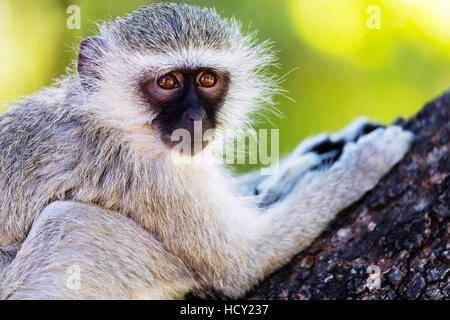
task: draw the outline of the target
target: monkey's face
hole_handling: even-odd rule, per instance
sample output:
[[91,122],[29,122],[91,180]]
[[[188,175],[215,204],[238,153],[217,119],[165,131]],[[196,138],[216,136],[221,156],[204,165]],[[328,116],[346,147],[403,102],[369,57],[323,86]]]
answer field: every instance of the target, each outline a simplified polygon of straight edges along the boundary
[[[160,76],[146,76],[142,82],[141,90],[148,104],[149,111],[156,115],[150,125],[157,130],[160,138],[167,147],[171,148],[181,143],[188,144],[188,151],[185,147],[179,150],[190,152],[190,156],[202,150],[208,143],[208,139],[204,139],[208,130],[215,129],[219,122],[218,114],[225,100],[228,88],[229,77],[228,73],[206,68],[198,68],[192,69],[187,68],[171,71]],[[175,133],[181,129],[185,131],[180,137]]]
[[[88,113],[94,113],[102,125],[113,127],[121,131],[125,140],[142,154],[158,157],[176,153],[179,145],[187,146],[185,138],[189,135],[190,155],[202,150],[208,144],[211,151],[220,149],[224,140],[228,141],[250,124],[249,116],[262,106],[273,104],[272,95],[279,90],[269,68],[275,63],[275,56],[268,42],[257,43],[253,34],[241,35],[239,23],[233,19],[223,19],[212,10],[180,4],[160,3],[143,8],[124,18],[120,18],[101,27],[101,36],[86,39],[81,42],[78,58],[78,76],[87,100],[85,104]],[[214,149],[207,141],[211,140],[209,129],[214,129],[214,144],[219,149]],[[179,135],[179,129],[185,132]]]

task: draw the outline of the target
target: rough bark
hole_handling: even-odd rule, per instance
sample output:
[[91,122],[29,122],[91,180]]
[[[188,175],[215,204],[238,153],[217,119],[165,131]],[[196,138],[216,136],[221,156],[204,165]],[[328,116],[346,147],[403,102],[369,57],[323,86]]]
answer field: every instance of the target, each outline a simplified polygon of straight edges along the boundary
[[[450,299],[450,195],[449,191],[450,179],[450,92],[425,106],[419,114],[408,121],[399,120],[396,122],[417,135],[409,153],[376,187],[363,198],[340,214],[324,233],[308,248],[298,255],[286,266],[265,280],[246,297],[250,299]],[[378,266],[381,274],[381,289],[372,289],[367,286],[370,282],[368,268],[372,265]]]

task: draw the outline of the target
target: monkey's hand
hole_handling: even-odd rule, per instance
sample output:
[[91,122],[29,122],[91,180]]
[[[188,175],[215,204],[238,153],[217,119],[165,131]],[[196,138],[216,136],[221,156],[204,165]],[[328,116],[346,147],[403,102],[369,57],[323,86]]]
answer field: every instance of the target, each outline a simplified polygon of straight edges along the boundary
[[401,127],[393,125],[386,128],[378,128],[368,134],[361,136],[356,142],[352,142],[345,144],[342,154],[339,159],[330,169],[345,175],[345,172],[350,172],[355,175],[351,178],[353,184],[365,192],[373,188],[378,181],[382,177],[396,164],[401,160],[409,149],[414,136],[411,132],[403,130]]
[[[311,178],[311,175],[306,173],[313,172],[315,176],[328,170],[335,165],[349,168],[354,165],[363,170],[364,178],[369,179],[375,174],[377,180],[387,172],[377,173],[381,170],[373,170],[372,166],[389,170],[393,165],[401,159],[408,148],[413,135],[396,126],[392,126],[385,129],[378,124],[370,123],[364,118],[359,118],[338,133],[330,135],[324,134],[308,139],[301,143],[293,153],[281,163],[277,173],[261,181],[256,187],[256,191],[260,198],[259,207],[267,207],[276,203],[292,192],[295,185],[305,183],[305,177]],[[361,167],[367,165],[367,170]],[[353,182],[358,185],[358,179]],[[370,157],[367,161],[364,157]],[[365,171],[369,172],[367,176]]]
[[[262,186],[274,193],[281,189],[282,198],[269,206],[261,217],[265,228],[264,237],[260,238],[262,262],[266,274],[272,272],[289,260],[295,254],[307,247],[341,211],[362,197],[365,193],[373,188],[378,182],[394,165],[400,161],[408,150],[414,135],[397,126],[390,126],[386,128],[378,127],[371,127],[369,133],[360,135],[350,134],[353,130],[342,132],[341,136],[343,143],[331,136],[319,142],[297,151],[292,157],[315,159],[310,162],[310,170],[298,171],[302,173],[297,182],[287,194],[283,194],[283,180],[277,180],[277,176],[270,177]],[[353,128],[368,128],[363,125],[358,125]],[[287,163],[293,162],[287,158]]]

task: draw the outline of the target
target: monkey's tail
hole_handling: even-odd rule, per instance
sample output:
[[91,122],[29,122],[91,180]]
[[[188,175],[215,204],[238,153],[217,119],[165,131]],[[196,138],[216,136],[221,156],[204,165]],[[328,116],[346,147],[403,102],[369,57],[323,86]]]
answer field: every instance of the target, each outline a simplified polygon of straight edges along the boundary
[[7,247],[0,246],[0,277],[8,265],[12,262],[20,248],[21,245],[17,244],[13,244],[15,245],[5,246]]

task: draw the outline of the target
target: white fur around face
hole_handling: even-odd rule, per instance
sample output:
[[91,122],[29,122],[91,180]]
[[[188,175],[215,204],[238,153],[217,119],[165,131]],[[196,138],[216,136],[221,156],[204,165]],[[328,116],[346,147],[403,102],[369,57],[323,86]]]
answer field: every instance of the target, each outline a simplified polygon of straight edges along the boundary
[[107,51],[103,52],[102,68],[98,71],[102,79],[99,86],[99,90],[87,98],[90,111],[95,113],[101,121],[125,133],[129,142],[139,151],[158,156],[170,152],[152,126],[152,122],[157,115],[143,98],[140,89],[140,81],[146,77],[158,77],[171,71],[183,68],[189,68],[193,69],[206,68],[228,73],[230,80],[226,98],[224,103],[217,115],[217,139],[229,133],[250,125],[249,116],[263,106],[273,104],[272,97],[278,90],[273,77],[267,74],[267,68],[274,64],[274,57],[269,45],[265,43],[255,44],[253,34],[242,38],[235,45],[224,51],[220,51],[207,48],[190,47],[180,50],[174,50],[163,53],[132,53],[121,48],[112,52]]

